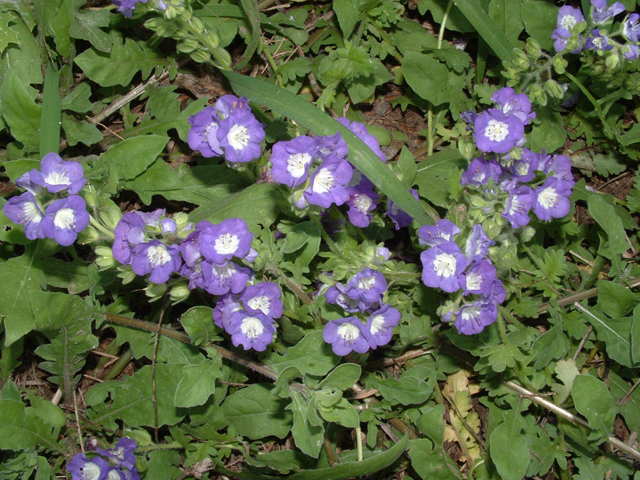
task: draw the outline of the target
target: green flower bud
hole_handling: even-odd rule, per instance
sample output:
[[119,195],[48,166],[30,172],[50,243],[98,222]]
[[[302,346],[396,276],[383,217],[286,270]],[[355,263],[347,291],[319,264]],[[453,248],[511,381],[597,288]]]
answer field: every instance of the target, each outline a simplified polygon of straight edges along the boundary
[[537,59],[541,56],[542,52],[540,44],[535,40],[533,38],[529,37],[526,42],[525,51],[528,56],[533,59]]
[[483,229],[489,238],[494,238],[500,234],[502,227],[492,219],[491,220],[487,219],[482,224]]
[[133,271],[131,265],[120,265],[116,268],[119,272],[118,277],[122,279],[123,286],[130,283],[137,278],[137,274]]
[[220,42],[220,38],[217,32],[218,31],[213,30],[211,31],[206,32],[206,37],[211,47],[216,48],[219,46]]
[[515,245],[502,245],[499,249],[497,258],[495,262],[497,268],[502,269],[511,269],[516,266],[517,260],[517,249]]
[[190,53],[197,49],[199,45],[198,41],[194,36],[189,35],[182,40],[177,46],[177,50],[182,53]]
[[471,160],[474,156],[476,151],[475,142],[471,138],[467,137],[462,137],[458,139],[458,150],[467,160]]
[[520,238],[523,243],[527,242],[533,238],[536,232],[535,228],[532,227],[527,225],[527,226],[522,227],[520,233]]
[[95,208],[98,204],[98,197],[97,193],[93,187],[89,185],[84,189],[84,193],[83,198],[85,199],[87,206],[91,208]]
[[548,95],[554,98],[561,99],[565,93],[562,88],[555,80],[549,79],[544,84],[544,88]]
[[149,302],[153,302],[159,300],[165,293],[167,289],[167,285],[165,283],[157,284],[152,283],[148,283],[147,287],[144,289],[145,295],[149,298]]
[[180,282],[173,285],[169,293],[170,298],[172,302],[172,304],[176,304],[181,302],[187,299],[190,295],[190,290],[187,282]]
[[99,219],[109,230],[114,230],[117,225],[122,218],[122,213],[118,207],[112,202],[110,202],[101,208],[99,215]]
[[606,67],[609,69],[614,70],[618,68],[620,64],[620,58],[617,52],[614,51],[606,57],[605,62]]
[[111,268],[117,264],[117,263],[113,256],[112,249],[104,246],[96,247],[95,252],[97,256],[95,262],[99,268],[102,270]]
[[471,197],[470,202],[473,207],[479,208],[481,209],[485,207],[486,203],[485,199],[479,196],[475,196]]
[[200,48],[198,48],[198,49],[190,54],[190,56],[195,62],[199,63],[203,63],[207,62],[210,58],[210,53],[207,51]]

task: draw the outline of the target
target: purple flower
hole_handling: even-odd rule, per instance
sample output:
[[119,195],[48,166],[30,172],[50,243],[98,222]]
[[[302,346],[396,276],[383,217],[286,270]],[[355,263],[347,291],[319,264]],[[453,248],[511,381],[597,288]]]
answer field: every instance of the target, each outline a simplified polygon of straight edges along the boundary
[[324,160],[331,156],[333,156],[344,159],[348,153],[348,146],[346,142],[342,137],[340,131],[335,134],[330,136],[319,136],[315,138],[318,149],[318,154],[322,160]]
[[220,120],[217,135],[220,145],[224,150],[226,159],[232,162],[248,162],[260,157],[262,150],[261,143],[265,136],[264,128],[251,112],[244,109],[236,109],[231,111],[228,117]]
[[624,58],[628,61],[634,61],[638,59],[640,55],[640,49],[638,46],[632,45],[627,45],[622,47],[623,54]]
[[503,283],[500,279],[496,278],[491,286],[490,294],[483,296],[487,302],[491,302],[497,305],[502,303],[505,301],[507,293]]
[[260,283],[246,287],[239,298],[247,311],[254,313],[261,312],[271,318],[276,319],[282,317],[283,305],[281,299],[281,291],[277,284],[270,282],[260,282]]
[[231,314],[227,332],[231,335],[234,346],[242,345],[245,350],[253,349],[257,351],[262,351],[266,350],[267,345],[273,341],[273,336],[275,332],[274,320],[262,313],[258,313],[246,311],[237,311]]
[[359,311],[357,299],[353,299],[349,297],[346,293],[346,288],[340,283],[338,283],[334,286],[329,287],[325,293],[325,298],[328,304],[337,304],[342,307],[346,311],[350,313]]
[[595,28],[588,37],[585,44],[585,48],[588,50],[599,51],[599,50],[606,51],[612,50],[614,47],[609,42],[609,38],[601,34],[599,29]]
[[624,20],[623,34],[629,41],[633,42],[637,42],[640,37],[640,26],[639,22],[640,18],[640,15],[636,13],[633,13],[628,16],[628,18]]
[[423,269],[422,280],[425,285],[434,288],[440,288],[446,292],[452,293],[460,289],[459,277],[465,269],[467,265],[467,261],[464,255],[456,244],[452,242],[448,242],[433,247],[426,251],[422,252],[420,257],[423,265]]
[[511,224],[514,229],[528,224],[530,220],[529,212],[532,207],[536,197],[535,194],[531,188],[523,185],[511,191],[504,210],[502,214]]
[[190,148],[201,153],[203,157],[209,158],[222,155],[223,151],[217,137],[217,133],[219,126],[219,117],[217,112],[214,107],[209,106],[198,113],[189,117],[188,121],[192,128],[189,130],[187,139]]
[[[388,200],[387,206],[388,210],[385,214],[390,218],[391,218],[395,225],[395,229],[398,230],[401,228],[409,226],[412,222],[413,218],[403,210],[393,203],[392,200]],[[411,189],[410,192],[415,199],[419,202],[419,195],[416,189]]]
[[179,253],[179,249],[177,245],[168,246],[158,240],[152,240],[135,246],[131,264],[134,272],[138,275],[143,276],[150,273],[149,281],[156,284],[160,284],[168,281],[172,273],[179,270],[182,262]]
[[368,337],[369,343],[372,349],[388,344],[392,338],[393,332],[393,327],[398,326],[401,316],[400,312],[389,304],[385,304],[378,310],[372,313],[366,325],[366,329],[368,333]]
[[491,109],[479,115],[475,123],[475,130],[474,135],[477,147],[484,152],[506,153],[514,147],[519,140],[523,137],[524,131],[524,124],[514,115],[505,115],[501,110],[495,109]]
[[339,158],[335,156],[329,156],[317,169],[311,177],[311,186],[304,193],[306,199],[308,203],[328,208],[334,203],[339,206],[345,203],[348,199],[349,195],[345,187],[351,179],[353,172],[352,168],[348,161]]
[[348,282],[346,288],[346,295],[352,299],[358,300],[358,308],[363,312],[370,308],[376,303],[382,303],[382,298],[384,293],[387,289],[387,283],[382,273],[368,268],[365,269],[352,276]]
[[580,9],[569,6],[563,6],[558,10],[557,26],[556,30],[558,34],[564,37],[571,37],[571,30],[579,23],[584,21],[585,19]]
[[521,94],[516,94],[513,88],[506,87],[495,91],[491,98],[503,113],[508,116],[512,115],[519,119],[524,125],[529,124],[536,116],[535,112],[531,114],[531,103],[527,95],[520,93]]
[[273,146],[270,160],[272,164],[272,178],[277,182],[291,187],[295,187],[303,183],[308,178],[309,167],[313,161],[318,149],[316,141],[310,137],[306,136],[300,136],[288,141],[284,141],[278,142]]
[[203,288],[212,295],[222,295],[231,292],[236,294],[241,292],[245,287],[248,282],[252,272],[248,269],[229,262],[224,265],[219,265],[208,260],[204,260],[201,264],[201,268],[203,276]]
[[373,184],[367,179],[363,177],[361,182],[357,185],[346,189],[349,195],[349,197],[346,203],[349,206],[348,215],[350,222],[357,227],[364,228],[368,226],[372,218],[371,212],[377,207],[377,200],[381,197],[373,191]]
[[71,461],[67,463],[67,469],[72,475],[72,480],[107,480],[109,465],[102,457],[97,456],[89,460],[84,453],[78,453],[73,457]]
[[11,221],[17,224],[23,225],[26,237],[31,240],[39,238],[45,238],[42,228],[42,222],[44,215],[34,195],[30,192],[26,192],[21,195],[16,197],[12,197],[4,206],[4,213]]
[[542,186],[535,188],[536,199],[533,208],[535,214],[542,220],[550,220],[553,218],[561,218],[567,215],[570,209],[570,202],[568,197],[571,195],[571,189],[567,187],[564,183],[557,178],[549,176]]
[[213,317],[215,325],[226,330],[230,324],[231,315],[234,313],[243,309],[242,304],[239,299],[239,295],[231,293],[228,293],[219,297],[214,310],[213,311]]
[[490,246],[495,244],[495,242],[489,239],[480,224],[476,224],[473,228],[472,232],[467,239],[465,246],[465,255],[469,262],[474,262],[479,261],[484,257],[488,255],[488,250]]
[[70,194],[76,194],[82,189],[86,182],[82,166],[80,163],[72,161],[65,161],[58,155],[54,153],[48,153],[42,159],[39,171],[35,169],[30,172],[30,182],[45,188],[51,193],[56,193],[65,190]]
[[331,321],[325,325],[323,332],[323,338],[326,343],[331,344],[333,352],[337,355],[344,356],[354,351],[358,353],[364,353],[368,351],[370,347],[368,339],[368,333],[365,326],[361,321],[354,317],[349,317]]
[[229,94],[218,98],[216,102],[214,107],[216,111],[220,113],[221,118],[227,118],[233,111],[238,110],[243,110],[247,112],[251,113],[251,108],[248,99],[244,97],[237,97],[233,95]]
[[476,302],[471,304],[464,306],[457,312],[456,319],[454,324],[460,334],[470,335],[480,333],[485,327],[493,323],[497,320],[497,306],[493,303]]
[[190,267],[195,266],[198,260],[202,258],[202,254],[200,248],[203,233],[208,231],[213,228],[213,224],[207,221],[200,221],[195,225],[195,230],[188,235],[180,245],[180,250],[186,265]]
[[487,160],[483,157],[478,157],[470,162],[469,166],[462,175],[460,183],[463,185],[481,186],[486,184],[491,177],[496,182],[502,172],[502,167],[494,160]]
[[592,14],[593,21],[597,24],[603,24],[609,19],[624,11],[625,11],[625,6],[619,2],[615,2],[611,7],[607,7],[607,0],[591,0],[591,4],[594,8]]
[[242,258],[248,254],[251,247],[251,243],[254,235],[249,231],[247,223],[243,219],[237,218],[230,218],[218,224],[210,226],[206,225],[200,236],[200,251],[204,257],[213,262],[220,265],[224,264],[233,257]]
[[133,452],[137,447],[136,442],[128,438],[124,437],[118,440],[115,448],[104,450],[106,449],[97,448],[97,452],[104,457],[108,457],[114,461],[117,466],[121,466],[128,470],[135,468],[136,459]]
[[146,3],[148,0],[112,0],[114,5],[118,7],[117,9],[124,17],[131,18],[134,9],[137,3]]
[[77,234],[86,228],[90,220],[90,216],[86,209],[86,204],[83,198],[75,194],[66,198],[54,201],[46,210],[46,216],[41,220],[42,231],[46,237],[55,239],[57,243],[63,246],[68,246],[74,243],[77,238]]
[[521,158],[513,161],[509,169],[511,176],[520,182],[529,182],[535,178],[535,172],[538,168],[539,163],[546,156],[539,153],[535,153],[523,147]]
[[[15,180],[16,186],[23,188],[34,195],[38,195],[43,189],[43,187],[35,183],[31,179],[31,172],[25,172],[22,176]],[[38,170],[32,170],[37,171]]]
[[552,157],[547,157],[545,162],[540,164],[540,166],[545,173],[554,177],[561,181],[567,188],[572,189],[575,184],[575,181],[571,170],[572,166],[571,160],[567,156],[561,155],[555,155]]
[[115,239],[112,247],[112,251],[115,259],[122,264],[131,264],[132,256],[134,249],[137,244],[145,242],[147,239],[145,232],[145,228],[146,224],[140,212],[126,212],[116,226],[114,230]]
[[470,128],[469,125],[473,125],[478,115],[476,112],[472,111],[462,111],[464,112],[460,113],[460,118],[468,125],[467,128],[467,132]]
[[452,241],[455,236],[460,233],[460,229],[452,222],[446,219],[441,219],[432,226],[428,225],[420,227],[417,233],[420,245],[425,245],[434,246]]
[[343,117],[337,119],[341,124],[347,128],[361,140],[380,158],[382,162],[386,162],[386,157],[381,150],[379,142],[377,138],[369,133],[366,124],[354,121],[352,122]]
[[207,289],[205,287],[204,275],[202,271],[202,262],[198,261],[192,266],[185,264],[187,263],[183,264],[178,273],[189,280],[188,288],[192,290],[199,288]]
[[460,285],[462,288],[464,295],[472,294],[481,295],[487,295],[491,293],[494,281],[496,278],[496,269],[492,262],[488,259],[484,259],[473,264],[470,269],[463,273],[460,279]]

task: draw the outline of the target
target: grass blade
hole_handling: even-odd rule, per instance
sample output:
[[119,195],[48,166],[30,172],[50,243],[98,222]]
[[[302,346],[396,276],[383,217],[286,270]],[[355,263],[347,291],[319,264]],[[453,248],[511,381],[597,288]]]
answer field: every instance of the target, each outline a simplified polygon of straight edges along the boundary
[[60,137],[61,115],[61,97],[59,87],[59,74],[57,68],[50,62],[47,66],[46,74],[44,82],[43,99],[40,123],[40,156],[42,157],[48,153],[59,153]]

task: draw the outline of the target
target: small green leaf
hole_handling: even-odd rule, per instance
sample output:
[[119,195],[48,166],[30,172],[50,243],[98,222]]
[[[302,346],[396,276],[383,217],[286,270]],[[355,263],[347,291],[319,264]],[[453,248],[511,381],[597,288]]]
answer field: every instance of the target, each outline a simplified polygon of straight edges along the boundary
[[40,137],[40,126],[42,107],[35,102],[38,92],[23,81],[13,69],[9,69],[0,88],[0,102],[2,106],[2,114],[11,131],[14,138],[28,146],[37,149]]
[[127,139],[113,146],[101,156],[101,160],[115,167],[119,178],[125,180],[132,180],[146,170],[158,157],[168,142],[169,138],[155,135],[146,135]]
[[523,478],[526,473],[530,460],[530,456],[525,437],[521,433],[521,422],[520,413],[513,410],[502,413],[505,420],[492,431],[489,438],[489,445],[491,457],[502,480],[519,480]]
[[358,365],[350,363],[346,364],[340,365],[331,371],[319,385],[320,389],[324,388],[338,390],[346,390],[354,386],[359,381],[362,368]]
[[383,379],[371,378],[366,381],[367,388],[376,388],[384,398],[392,404],[398,404],[407,405],[424,403],[430,397],[434,387],[434,383],[424,381],[406,374],[399,380],[391,378]]
[[359,1],[355,0],[337,0],[333,2],[333,8],[338,19],[338,22],[343,33],[343,38],[348,39],[352,33],[358,21],[359,13]]
[[608,389],[605,383],[589,375],[578,375],[574,380],[572,391],[572,396],[577,411],[585,417],[594,431],[589,437],[596,440],[600,443],[607,440],[613,429],[613,423],[617,410],[612,404],[612,399]]
[[308,334],[296,345],[287,349],[286,355],[272,354],[271,358],[264,363],[277,373],[281,372],[288,367],[295,367],[303,374],[307,374],[320,376],[324,375],[340,362],[340,358],[335,355],[327,344],[322,339],[322,331],[315,331]]
[[194,345],[204,345],[222,339],[217,335],[222,330],[214,324],[213,317],[213,310],[209,307],[201,306],[197,306],[191,308],[181,316],[180,321],[191,339]]
[[178,383],[174,399],[174,404],[178,407],[188,408],[204,404],[207,400],[215,391],[215,382],[222,374],[219,367],[220,361],[213,361],[209,359],[204,359],[202,363],[197,365],[184,365],[182,372],[182,377]]
[[310,421],[309,409],[316,407],[309,404],[302,394],[292,389],[290,395],[292,402],[285,408],[292,412],[293,418],[292,434],[297,448],[304,453],[314,458],[317,458],[322,447],[324,436],[324,427],[321,425],[313,425]]

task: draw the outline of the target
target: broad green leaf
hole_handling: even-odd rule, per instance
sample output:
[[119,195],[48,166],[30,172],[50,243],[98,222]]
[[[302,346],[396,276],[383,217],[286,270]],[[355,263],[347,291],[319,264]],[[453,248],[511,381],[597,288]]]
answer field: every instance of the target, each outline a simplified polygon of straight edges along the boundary
[[118,177],[123,180],[132,180],[146,170],[158,157],[168,142],[169,138],[155,135],[146,135],[127,139],[113,146],[101,156],[101,160],[108,164],[113,165],[118,173]]
[[613,429],[613,423],[617,410],[612,404],[612,399],[608,389],[605,383],[590,375],[578,375],[574,380],[572,391],[572,396],[576,410],[588,420],[589,424],[595,431],[590,435],[590,439],[597,439],[599,443],[607,440]]
[[213,310],[209,307],[201,306],[197,306],[189,309],[181,316],[180,321],[191,339],[194,345],[205,345],[222,338],[217,335],[222,330],[214,324],[213,317]]
[[34,413],[44,422],[52,428],[61,427],[65,426],[66,420],[64,412],[61,408],[42,397],[30,394],[28,396],[31,407],[34,409]]
[[277,373],[281,372],[288,367],[296,367],[301,373],[320,376],[324,375],[340,362],[340,358],[335,355],[327,344],[322,339],[322,331],[315,331],[308,334],[296,345],[287,349],[286,355],[273,354],[269,359],[265,361],[266,365]]
[[434,387],[433,382],[427,382],[406,374],[402,378],[398,380],[391,378],[386,379],[370,378],[366,381],[367,388],[376,388],[384,398],[392,404],[398,404],[407,405],[424,403],[430,397]]
[[56,441],[56,433],[36,415],[34,408],[30,407],[26,408],[22,402],[18,402],[11,400],[0,400],[0,449],[5,450],[45,450],[54,451],[59,454],[66,454],[66,448],[61,448]]
[[104,87],[119,85],[125,86],[130,83],[136,73],[141,72],[142,78],[147,79],[153,70],[170,65],[170,61],[163,55],[154,50],[143,42],[138,42],[128,38],[123,45],[121,38],[115,37],[111,52],[107,54],[91,49],[87,50],[76,57],[75,61],[89,78]]
[[433,54],[429,54],[414,52],[406,52],[402,66],[402,72],[409,86],[421,97],[435,105],[438,105],[449,102],[450,98],[447,92],[449,84],[449,80],[450,72],[446,65],[435,58]]
[[76,8],[85,2],[83,1],[74,1],[75,5],[74,17],[69,27],[69,34],[72,38],[86,40],[91,43],[93,47],[101,52],[110,52],[113,40],[101,27],[108,27],[110,23],[112,16],[111,12],[106,9],[87,9],[79,10]]
[[609,372],[609,387],[615,404],[618,404],[625,396],[627,399],[620,407],[620,412],[624,419],[628,427],[632,431],[640,431],[640,391],[637,387],[632,391],[632,385],[618,375],[613,372]]
[[[157,355],[157,361],[162,361],[170,364],[187,365],[193,365],[200,364],[205,357],[196,346],[187,344],[166,336],[160,335],[159,339]],[[138,359],[144,357],[152,360],[153,356],[155,337],[155,333],[139,330],[129,327],[114,325],[113,327],[118,335],[116,339],[118,347],[128,342],[134,358]]]
[[10,73],[18,77],[23,83],[25,87],[31,84],[41,84],[43,81],[43,67],[41,61],[40,50],[32,31],[33,25],[26,25],[25,21],[31,22],[35,23],[29,4],[26,2],[21,1],[13,3],[20,9],[26,8],[22,11],[23,15],[12,24],[11,28],[18,34],[19,46],[7,48],[4,53],[0,62],[0,78],[4,78],[6,74]]
[[[248,464],[254,467],[266,467],[276,471],[281,474],[285,475],[291,472],[299,472],[303,466],[312,466],[308,456],[301,452],[296,450],[276,450],[266,453],[259,453],[255,458],[249,457],[244,457]],[[297,441],[295,446],[298,446]]]
[[453,474],[444,458],[444,454],[441,446],[435,446],[431,440],[422,437],[422,439],[410,440],[408,444],[408,451],[411,461],[411,466],[423,480],[431,480],[435,479],[442,480],[455,480],[457,477]]
[[2,114],[11,131],[11,133],[15,139],[32,148],[37,149],[40,137],[40,122],[42,107],[35,102],[38,92],[24,82],[17,72],[10,70],[5,77],[0,90],[0,96],[2,107]]
[[568,360],[561,360],[557,362],[555,369],[558,379],[563,383],[561,384],[556,383],[552,384],[552,389],[556,392],[555,401],[556,404],[561,405],[570,395],[574,379],[580,373],[573,358]]
[[213,361],[209,359],[204,359],[202,363],[197,365],[185,365],[182,371],[183,375],[177,386],[174,402],[176,406],[185,408],[192,407],[204,404],[207,400],[215,391],[215,382],[222,374],[219,368],[220,361]]
[[283,253],[288,254],[296,252],[302,248],[311,240],[320,239],[320,232],[317,226],[311,221],[304,222],[300,223],[293,226],[286,236],[283,248]]
[[407,148],[404,145],[397,160],[396,165],[400,174],[399,177],[403,184],[409,188],[413,187],[417,172],[417,168],[415,158]]
[[[114,430],[119,428],[117,421],[125,419],[128,427],[151,426],[155,425],[154,404],[154,399],[151,373],[152,367],[148,365],[143,367],[133,375],[128,377],[123,381],[110,381],[94,386],[88,391],[87,398],[94,388],[104,391],[108,391],[112,401],[108,402],[100,401],[94,404],[87,403],[91,408],[87,409],[87,417],[92,422]],[[177,388],[177,383],[181,377],[183,365],[156,363],[156,392],[158,416],[158,426],[174,425],[183,419],[187,411],[173,406]],[[102,397],[98,396],[97,401]]]
[[70,116],[66,114],[62,114],[62,127],[65,133],[65,136],[69,145],[74,146],[81,143],[87,146],[90,146],[102,140],[104,137],[96,125],[92,123],[78,122]]
[[359,6],[360,2],[357,0],[337,0],[333,2],[333,8],[335,12],[341,29],[343,33],[343,38],[348,39],[352,33],[358,21],[359,13]]
[[442,25],[444,21],[446,29],[458,32],[465,33],[473,32],[474,31],[473,27],[457,7],[455,2],[449,10],[449,0],[418,0],[418,9],[423,16],[428,10],[437,24]]
[[293,413],[293,425],[291,430],[297,449],[314,458],[317,458],[321,450],[324,438],[324,427],[321,425],[314,425],[309,422],[309,408],[315,408],[315,406],[310,406],[308,401],[298,391],[290,390],[291,403],[285,408]]
[[358,427],[360,423],[357,411],[356,411],[354,406],[346,398],[340,398],[338,402],[328,407],[318,404],[318,411],[324,420],[342,425],[348,428],[354,428]]
[[61,99],[61,109],[81,113],[89,112],[93,107],[93,103],[90,101],[91,89],[89,82],[82,82],[75,86],[65,97]]
[[422,225],[433,224],[434,222],[406,188],[390,173],[388,169],[372,151],[349,130],[305,100],[293,94],[262,80],[225,71],[223,73],[229,81],[235,92],[265,106],[307,128],[318,135],[332,135],[339,131],[349,146],[349,161],[367,177],[400,208],[412,216]]
[[244,53],[235,66],[236,70],[241,70],[247,65],[260,43],[261,30],[260,25],[260,15],[257,0],[240,0],[242,7],[242,9],[248,20],[251,28],[250,36],[246,51]]
[[351,388],[359,381],[362,369],[358,364],[347,363],[338,366],[330,372],[320,384],[318,388],[322,389],[323,388],[337,390],[346,390]]
[[530,456],[525,437],[521,433],[521,420],[519,412],[512,410],[503,413],[504,422],[497,426],[490,435],[489,440],[489,446],[491,458],[495,465],[501,479],[506,480],[519,480],[523,478],[527,470],[530,460]]
[[533,151],[540,151],[544,149],[549,153],[551,153],[563,146],[566,140],[567,133],[564,126],[564,122],[560,114],[549,107],[547,108],[541,108],[536,111],[537,117],[529,136],[528,147]]
[[597,282],[598,292],[598,304],[609,317],[619,318],[628,315],[640,301],[640,295],[633,292],[628,288],[622,284],[601,280]]
[[40,156],[43,157],[49,152],[59,153],[61,116],[61,98],[59,86],[59,72],[50,62],[47,67],[44,85],[40,125]]
[[458,150],[443,150],[432,155],[417,164],[417,171],[414,183],[418,188],[420,195],[435,205],[442,207],[448,207],[452,204],[449,196],[448,179],[452,170],[456,168],[465,169],[468,163]]
[[55,287],[67,289],[71,294],[75,294],[83,292],[89,289],[88,267],[84,261],[77,259],[72,262],[66,262],[53,257],[43,257],[42,263],[45,279],[47,284]]
[[631,367],[635,366],[632,359],[630,338],[631,332],[631,323],[629,318],[608,318],[604,314],[596,312],[595,314],[590,310],[583,307],[582,311],[588,320],[595,329],[599,339],[605,342],[607,354],[613,359],[619,363],[626,366]]
[[511,60],[513,57],[513,47],[508,40],[502,31],[483,9],[480,3],[476,0],[457,0],[455,4],[466,18],[473,26],[478,33],[479,37],[483,39],[491,48],[496,55],[503,61]]
[[558,8],[553,4],[543,1],[530,1],[522,4],[521,9],[521,16],[527,33],[540,44],[543,49],[553,53],[553,41],[551,35],[556,26],[558,13]]
[[[9,345],[0,344],[0,384],[4,384],[2,392],[1,399],[5,399],[5,388],[13,384],[9,379],[16,368],[21,365],[21,360],[24,349],[24,338],[21,338]],[[20,401],[20,394],[18,391],[17,396],[17,400]]]
[[292,415],[285,410],[285,400],[278,397],[271,392],[272,387],[261,384],[254,384],[228,396],[221,406],[222,411],[230,426],[234,427],[238,434],[254,439],[272,436],[283,438],[288,434],[292,426]]
[[640,142],[640,124],[634,124],[622,137],[622,141],[623,145],[627,146],[636,143]]
[[588,199],[588,211],[590,215],[606,233],[608,240],[608,248],[600,247],[599,252],[611,260],[618,266],[620,256],[631,246],[627,243],[625,232],[620,218],[616,215],[613,205],[606,201],[602,194],[591,194]]
[[5,12],[0,12],[0,55],[6,48],[10,43],[18,44],[20,43],[18,33],[12,29],[9,25],[10,21],[12,23],[15,19],[12,13],[4,11]]
[[518,47],[518,38],[524,27],[521,18],[520,11],[521,5],[520,1],[491,0],[489,3],[488,12],[489,17],[499,26],[501,31],[513,47]]

